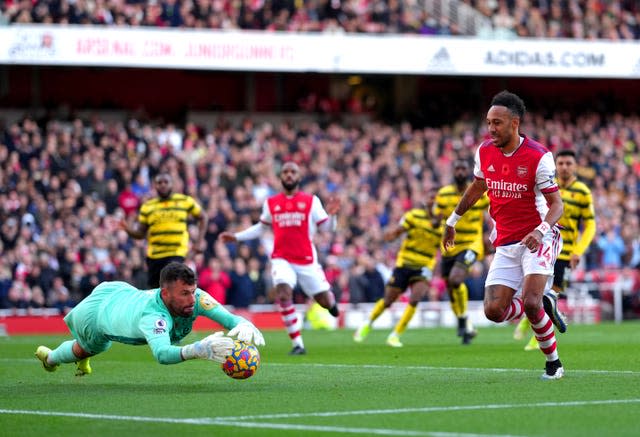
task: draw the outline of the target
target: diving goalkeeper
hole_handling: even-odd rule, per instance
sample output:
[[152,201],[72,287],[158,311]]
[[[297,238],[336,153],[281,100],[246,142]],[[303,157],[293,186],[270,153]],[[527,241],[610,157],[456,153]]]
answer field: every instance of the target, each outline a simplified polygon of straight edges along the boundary
[[[76,375],[80,376],[92,373],[89,358],[110,349],[113,341],[134,345],[148,344],[156,360],[161,364],[174,364],[197,358],[223,362],[232,349],[233,341],[231,337],[260,346],[265,344],[263,336],[259,330],[247,320],[228,311],[208,294],[196,286],[196,275],[187,265],[172,261],[160,272],[160,289],[140,290],[127,283],[117,281],[101,283],[64,318],[75,340],[65,341],[53,350],[43,346],[38,347],[35,354],[47,371],[54,372],[61,363],[76,363]],[[181,347],[176,344],[191,332],[195,318],[202,315],[230,330],[225,337],[222,332],[217,332],[199,341]]]

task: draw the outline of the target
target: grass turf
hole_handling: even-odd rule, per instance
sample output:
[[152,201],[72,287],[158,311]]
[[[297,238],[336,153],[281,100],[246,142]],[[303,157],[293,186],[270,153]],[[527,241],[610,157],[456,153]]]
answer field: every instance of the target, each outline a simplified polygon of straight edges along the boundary
[[[512,326],[484,328],[471,346],[461,346],[452,329],[417,329],[407,331],[402,339],[406,347],[395,349],[383,344],[388,332],[374,329],[365,343],[355,344],[348,329],[328,332],[304,331],[307,356],[287,356],[290,344],[284,331],[265,332],[267,346],[261,349],[262,365],[254,377],[241,382],[225,376],[216,363],[196,360],[171,366],[157,365],[146,346],[135,347],[116,344],[111,350],[92,359],[93,375],[75,378],[73,364],[61,365],[55,373],[47,373],[32,355],[39,343],[54,348],[66,337],[19,336],[0,338],[0,434],[8,436],[164,436],[178,433],[193,436],[264,436],[379,435],[402,436],[636,436],[640,409],[640,323],[630,321],[623,324],[577,325],[558,337],[560,354],[567,374],[560,381],[541,381],[545,361],[540,351],[524,352],[525,341],[512,340]],[[188,342],[205,335],[201,333],[188,337]]]

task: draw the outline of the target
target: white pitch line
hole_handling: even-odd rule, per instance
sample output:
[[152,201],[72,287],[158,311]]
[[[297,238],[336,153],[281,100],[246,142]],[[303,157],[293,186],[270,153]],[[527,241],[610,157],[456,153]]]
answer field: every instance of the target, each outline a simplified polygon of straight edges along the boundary
[[[490,368],[427,366],[401,366],[387,365],[365,364],[342,364],[320,363],[294,363],[262,362],[261,366],[288,367],[299,367],[302,365],[309,367],[346,368],[369,369],[381,369],[385,370],[400,369],[416,370],[435,371],[463,371],[504,373],[508,372],[521,373],[538,373],[542,370],[536,369],[510,368]],[[575,369],[569,368],[566,372],[580,374],[623,375],[640,375],[640,371],[628,370],[610,370],[588,369]],[[31,358],[0,358],[0,362],[10,362],[25,363],[30,362],[34,363],[38,362]],[[115,364],[125,362],[117,360],[101,360],[98,362]]]
[[[113,415],[46,411],[0,409],[0,414],[15,414],[82,418],[89,419],[181,424],[239,427],[259,429],[273,429],[326,432],[336,432],[371,435],[383,435],[417,437],[487,437],[486,435],[429,431],[417,431],[371,428],[358,428],[289,424],[250,422],[250,421],[270,419],[287,419],[311,417],[325,417],[413,413],[448,412],[493,409],[509,409],[539,407],[567,407],[640,403],[640,399],[579,401],[514,404],[502,404],[438,407],[409,408],[399,409],[301,413],[222,417],[212,418],[175,418]],[[494,437],[517,437],[509,435],[502,435]]]
[[[365,368],[374,369],[398,369],[421,370],[435,371],[439,370],[452,371],[462,371],[493,372],[500,373],[505,372],[528,373],[533,372],[537,373],[541,370],[534,369],[512,368],[484,368],[462,367],[418,366],[401,366],[387,365],[365,364],[341,364],[319,363],[281,363],[267,362],[262,365],[269,366],[299,367],[302,365],[316,367],[343,368],[356,368],[361,369]],[[598,374],[621,374],[640,375],[640,371],[626,370],[608,370],[586,369],[570,369],[566,372],[575,373]]]
[[449,432],[431,431],[418,431],[376,428],[363,428],[332,426],[325,426],[290,424],[250,422],[238,422],[232,419],[224,418],[175,418],[111,415],[97,414],[26,410],[16,410],[0,409],[0,414],[32,415],[104,420],[182,424],[213,426],[223,426],[256,429],[271,429],[324,432],[331,433],[345,433],[371,435],[378,435],[408,437],[519,437],[514,435],[505,435]]
[[566,407],[600,405],[610,405],[621,404],[640,403],[640,398],[635,399],[618,399],[585,401],[549,402],[514,404],[499,404],[455,406],[415,407],[409,408],[387,409],[322,412],[298,413],[289,413],[254,415],[225,417],[224,420],[231,420],[235,421],[244,420],[275,419],[285,419],[311,417],[328,417],[347,416],[416,413],[447,412],[493,409],[495,410],[502,409],[528,408],[535,407]]
[[418,431],[389,429],[367,428],[358,428],[331,426],[321,426],[305,425],[283,424],[252,422],[229,422],[224,425],[230,425],[249,428],[263,428],[289,430],[329,432],[351,433],[354,434],[403,436],[412,437],[519,437],[514,435],[479,434],[431,431]]

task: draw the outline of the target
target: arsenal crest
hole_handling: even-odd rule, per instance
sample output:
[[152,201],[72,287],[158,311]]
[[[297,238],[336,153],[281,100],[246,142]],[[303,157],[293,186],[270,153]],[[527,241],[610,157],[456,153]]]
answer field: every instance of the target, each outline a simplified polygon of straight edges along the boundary
[[523,178],[527,176],[528,172],[528,170],[527,166],[521,165],[517,167],[517,176],[521,178]]

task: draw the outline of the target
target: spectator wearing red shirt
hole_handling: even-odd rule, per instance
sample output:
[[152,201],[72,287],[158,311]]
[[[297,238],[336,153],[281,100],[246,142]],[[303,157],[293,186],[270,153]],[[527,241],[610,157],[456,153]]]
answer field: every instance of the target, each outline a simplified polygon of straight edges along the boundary
[[133,191],[130,183],[127,183],[125,187],[118,196],[118,205],[123,211],[126,217],[131,217],[135,215],[140,205],[140,200]]
[[216,258],[210,258],[207,265],[199,274],[199,287],[207,292],[222,305],[226,304],[227,292],[231,285],[231,280],[229,274],[222,269],[221,262]]

